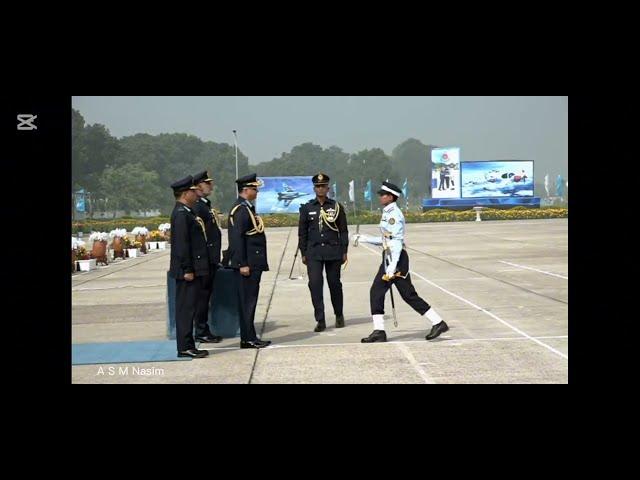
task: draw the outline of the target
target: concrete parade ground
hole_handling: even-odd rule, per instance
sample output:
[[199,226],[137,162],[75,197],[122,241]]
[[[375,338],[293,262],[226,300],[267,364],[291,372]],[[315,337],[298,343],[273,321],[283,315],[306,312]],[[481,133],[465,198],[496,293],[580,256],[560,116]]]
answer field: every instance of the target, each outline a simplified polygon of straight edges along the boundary
[[[230,383],[234,384],[361,383],[399,384],[404,383],[568,383],[568,219],[408,224],[406,241],[413,283],[418,293],[440,313],[451,329],[433,342],[424,338],[432,326],[403,302],[396,289],[395,298],[399,326],[394,327],[389,296],[386,301],[386,327],[389,343],[363,344],[359,341],[373,331],[368,292],[381,260],[381,248],[367,244],[349,247],[349,261],[342,274],[346,328],[336,330],[329,292],[325,281],[326,332],[314,333],[315,324],[306,273],[299,256],[290,280],[289,275],[297,245],[297,227],[266,229],[270,270],[263,275],[255,325],[259,336],[274,343],[264,350],[239,349],[239,338],[199,346],[210,351],[209,357],[197,360],[113,365],[77,365],[72,367],[72,383]],[[166,278],[170,253],[167,249],[72,276],[72,343],[77,344],[166,339]],[[376,225],[361,226],[360,233],[377,235]],[[349,225],[350,235],[355,233],[355,225]],[[223,231],[223,250],[228,245]]]

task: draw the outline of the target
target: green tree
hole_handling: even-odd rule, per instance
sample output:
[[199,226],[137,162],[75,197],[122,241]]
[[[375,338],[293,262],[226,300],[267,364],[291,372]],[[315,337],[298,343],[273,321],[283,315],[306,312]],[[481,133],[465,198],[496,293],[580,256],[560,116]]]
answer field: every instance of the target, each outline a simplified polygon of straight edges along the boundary
[[72,187],[74,191],[78,190],[81,186],[83,169],[87,163],[86,156],[86,151],[83,139],[85,126],[85,121],[79,111],[72,109]]
[[139,164],[127,164],[117,167],[107,167],[102,174],[99,181],[104,203],[107,209],[114,211],[114,218],[116,210],[124,210],[130,212],[134,210],[145,210],[157,208],[157,199],[160,195],[159,177],[157,173],[149,170]]
[[414,205],[421,204],[422,199],[430,195],[431,173],[432,166],[431,159],[431,153],[435,146],[431,145],[426,145],[414,138],[410,138],[393,149],[392,156],[393,167],[400,179],[399,187],[403,184],[405,179],[408,179],[411,203]]
[[[237,196],[235,180],[235,148],[231,145],[212,142],[204,142],[195,136],[183,134],[164,134],[153,136],[146,134],[139,134],[121,139],[122,151],[117,163],[123,165],[133,163],[139,164],[148,171],[155,171],[158,175],[159,192],[155,198],[156,208],[160,208],[163,214],[169,214],[175,203],[169,186],[176,180],[203,170],[208,170],[213,177],[215,186],[211,199],[214,206],[224,211],[230,209]],[[238,150],[238,166],[240,176],[249,173],[248,157]]]
[[332,146],[326,149],[310,142],[308,142],[292,148],[291,152],[282,154],[279,158],[258,164],[255,169],[260,177],[279,176],[312,176],[320,172],[326,173],[331,179],[331,184],[337,183],[338,189],[338,201],[344,201],[347,197],[347,191],[344,187],[348,184],[349,164],[349,154],[336,146]]
[[120,150],[119,141],[109,133],[108,129],[101,124],[87,125],[79,111],[72,109],[72,190],[84,189],[88,195],[88,210],[91,216],[95,210],[96,204],[103,196],[101,190],[100,177],[107,167],[115,164]]
[[370,207],[377,208],[376,199],[372,196],[372,203],[365,202],[363,194],[367,182],[371,179],[373,195],[382,182],[388,180],[397,184],[399,180],[393,169],[390,157],[381,148],[375,148],[361,151],[351,156],[346,181],[345,202],[347,198],[348,183],[351,179],[355,180],[355,197],[357,209],[369,209]]
[[[198,171],[207,170],[214,180],[214,189],[210,198],[214,207],[226,212],[230,210],[237,197],[237,191],[235,163],[235,146],[224,143],[206,142],[200,154],[195,160],[195,170],[191,173],[197,173]],[[250,173],[249,161],[248,157],[238,150],[238,176],[243,176]]]

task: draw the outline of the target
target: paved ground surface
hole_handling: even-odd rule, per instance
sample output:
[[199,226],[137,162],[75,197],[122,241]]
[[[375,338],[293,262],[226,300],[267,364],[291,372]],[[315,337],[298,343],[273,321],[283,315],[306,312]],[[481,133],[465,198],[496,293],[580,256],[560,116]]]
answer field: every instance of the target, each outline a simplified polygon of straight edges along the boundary
[[[72,367],[73,383],[534,383],[568,383],[568,223],[566,219],[424,224],[409,224],[407,242],[413,281],[417,290],[451,326],[451,330],[431,343],[423,339],[430,326],[395,295],[400,327],[394,328],[387,298],[387,331],[389,343],[364,345],[359,340],[373,331],[369,308],[369,288],[381,258],[378,247],[363,245],[349,250],[349,262],[342,275],[347,329],[333,329],[333,315],[328,290],[325,285],[325,302],[329,329],[321,334],[313,333],[315,323],[306,279],[288,279],[297,243],[297,228],[267,229],[271,271],[264,275],[256,317],[257,327],[263,338],[274,341],[272,347],[261,350],[239,350],[239,339],[227,339],[222,344],[205,346],[212,353],[208,358],[195,361]],[[169,250],[113,264],[88,273],[75,274],[72,278],[72,343],[164,339],[166,326],[165,276],[169,261]],[[361,226],[361,233],[376,234],[376,226]],[[293,277],[304,275],[304,268],[299,262],[294,269]],[[146,370],[134,373],[133,366]]]

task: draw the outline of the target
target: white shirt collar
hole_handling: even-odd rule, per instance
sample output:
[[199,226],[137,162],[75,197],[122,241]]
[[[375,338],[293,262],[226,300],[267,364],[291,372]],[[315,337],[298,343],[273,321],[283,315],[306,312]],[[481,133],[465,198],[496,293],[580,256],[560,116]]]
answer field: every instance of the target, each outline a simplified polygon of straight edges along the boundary
[[396,206],[396,202],[392,202],[383,209],[383,212],[387,213],[391,210]]

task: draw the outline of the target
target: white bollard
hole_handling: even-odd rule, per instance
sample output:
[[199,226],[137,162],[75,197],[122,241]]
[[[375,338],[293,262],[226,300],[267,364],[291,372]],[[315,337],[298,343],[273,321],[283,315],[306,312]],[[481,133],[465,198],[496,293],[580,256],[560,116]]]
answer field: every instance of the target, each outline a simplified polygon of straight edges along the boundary
[[482,221],[481,216],[481,211],[485,210],[484,209],[484,207],[474,207],[474,209],[476,212],[477,217],[476,218],[476,222],[480,222]]

